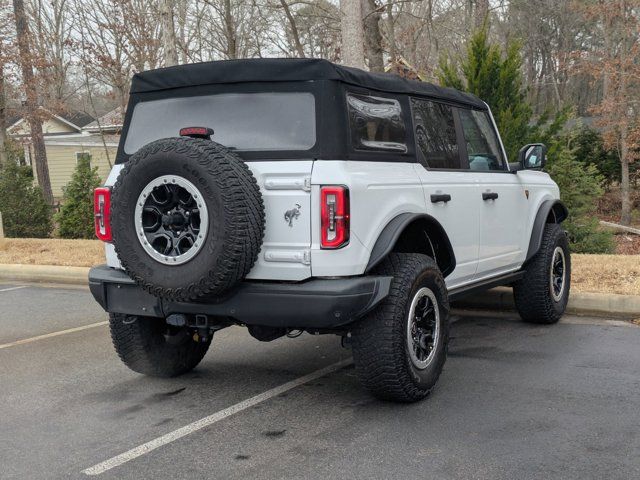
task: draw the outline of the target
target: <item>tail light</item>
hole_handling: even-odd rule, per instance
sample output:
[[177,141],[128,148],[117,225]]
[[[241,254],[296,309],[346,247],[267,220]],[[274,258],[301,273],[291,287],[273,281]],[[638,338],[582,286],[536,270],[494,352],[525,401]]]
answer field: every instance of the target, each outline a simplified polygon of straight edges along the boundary
[[342,186],[321,186],[321,247],[325,249],[336,249],[342,247],[348,243],[350,231],[349,220],[349,192],[347,188]]
[[105,242],[112,242],[112,234],[110,220],[111,189],[108,187],[101,187],[94,190],[94,207],[95,231],[97,238]]

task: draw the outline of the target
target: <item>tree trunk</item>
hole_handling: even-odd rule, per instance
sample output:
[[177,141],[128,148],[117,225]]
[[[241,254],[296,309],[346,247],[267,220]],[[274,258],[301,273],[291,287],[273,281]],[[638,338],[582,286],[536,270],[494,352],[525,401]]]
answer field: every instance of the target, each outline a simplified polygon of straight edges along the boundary
[[381,15],[378,10],[378,6],[374,0],[362,0],[362,12],[364,16],[364,33],[366,57],[368,61],[369,71],[384,72],[384,64],[382,42],[382,35],[380,29],[380,21]]
[[389,48],[389,52],[391,64],[395,66],[398,57],[396,44],[395,37],[395,26],[393,14],[393,0],[388,0],[386,9],[387,9],[387,37]]
[[622,203],[620,224],[627,226],[631,225],[631,220],[632,206],[630,196],[630,183],[629,160],[629,150],[625,132],[621,140],[620,156],[621,168],[621,205]]
[[0,166],[6,164],[7,158],[6,146],[7,140],[7,123],[6,100],[5,92],[4,69],[4,64],[0,64],[0,69]]
[[172,0],[161,0],[160,6],[162,33],[162,37],[164,52],[164,66],[171,66],[178,64],[176,45],[176,40],[173,9],[173,4]]
[[280,0],[281,5],[283,8],[288,21],[290,25],[292,35],[296,51],[299,58],[305,58],[304,50],[300,40],[299,34],[295,20],[292,14],[289,6],[286,0]]
[[346,65],[363,69],[365,68],[364,55],[364,36],[362,15],[361,0],[340,0],[341,18],[341,23],[342,45],[341,49],[342,57],[342,63]]
[[26,19],[23,0],[13,0],[14,12],[16,25],[17,41],[19,50],[22,78],[26,94],[25,111],[29,125],[34,154],[35,172],[45,200],[48,204],[53,205],[53,199],[42,127],[42,121],[39,115],[37,86],[34,78],[29,39],[29,29]]
[[236,59],[238,55],[237,54],[237,45],[234,21],[232,12],[231,7],[231,0],[224,0],[224,11],[225,33],[226,38],[227,42],[227,55],[228,59]]
[[489,11],[489,0],[476,0],[475,9],[474,21],[476,30],[483,27],[488,17]]

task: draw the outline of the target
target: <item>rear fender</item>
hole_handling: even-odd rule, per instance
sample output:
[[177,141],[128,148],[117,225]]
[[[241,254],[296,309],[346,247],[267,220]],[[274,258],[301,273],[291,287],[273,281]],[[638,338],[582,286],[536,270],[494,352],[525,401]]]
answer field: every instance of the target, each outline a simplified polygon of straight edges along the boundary
[[435,259],[444,277],[450,274],[455,269],[456,263],[455,255],[450,241],[440,223],[430,215],[415,213],[403,213],[392,219],[381,232],[372,250],[365,272],[368,273],[388,256],[392,251],[408,253],[423,253]]

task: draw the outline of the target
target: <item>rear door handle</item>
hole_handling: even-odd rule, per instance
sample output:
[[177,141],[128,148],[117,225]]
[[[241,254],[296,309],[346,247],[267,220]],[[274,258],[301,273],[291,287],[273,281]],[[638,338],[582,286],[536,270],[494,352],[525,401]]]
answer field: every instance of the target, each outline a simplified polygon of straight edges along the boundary
[[432,203],[437,203],[442,202],[446,203],[450,201],[451,199],[451,195],[449,194],[431,194],[430,198]]
[[483,192],[482,195],[482,197],[484,201],[491,200],[496,200],[499,196],[497,192]]

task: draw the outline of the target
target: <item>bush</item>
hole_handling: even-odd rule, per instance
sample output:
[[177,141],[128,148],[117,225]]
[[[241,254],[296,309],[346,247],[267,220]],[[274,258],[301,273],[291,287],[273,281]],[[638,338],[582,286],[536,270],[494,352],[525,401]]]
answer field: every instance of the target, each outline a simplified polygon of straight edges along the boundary
[[79,159],[71,180],[64,189],[63,205],[56,219],[59,223],[59,236],[63,238],[72,239],[93,238],[94,234],[93,191],[100,185],[101,181],[97,173],[97,167],[91,169],[89,156],[84,156]]
[[613,253],[615,246],[612,233],[600,229],[598,220],[595,216],[597,201],[603,194],[603,177],[594,165],[586,165],[575,158],[575,150],[570,148],[567,142],[562,139],[558,139],[550,144],[548,163],[546,169],[553,179],[559,186],[562,200],[569,210],[569,218],[565,221],[564,226],[569,233],[572,250],[577,253]]
[[52,229],[51,208],[45,201],[40,188],[34,184],[33,174],[30,167],[20,166],[10,159],[7,164],[0,167],[0,209],[2,213],[5,236],[12,237],[45,238],[49,237]]

